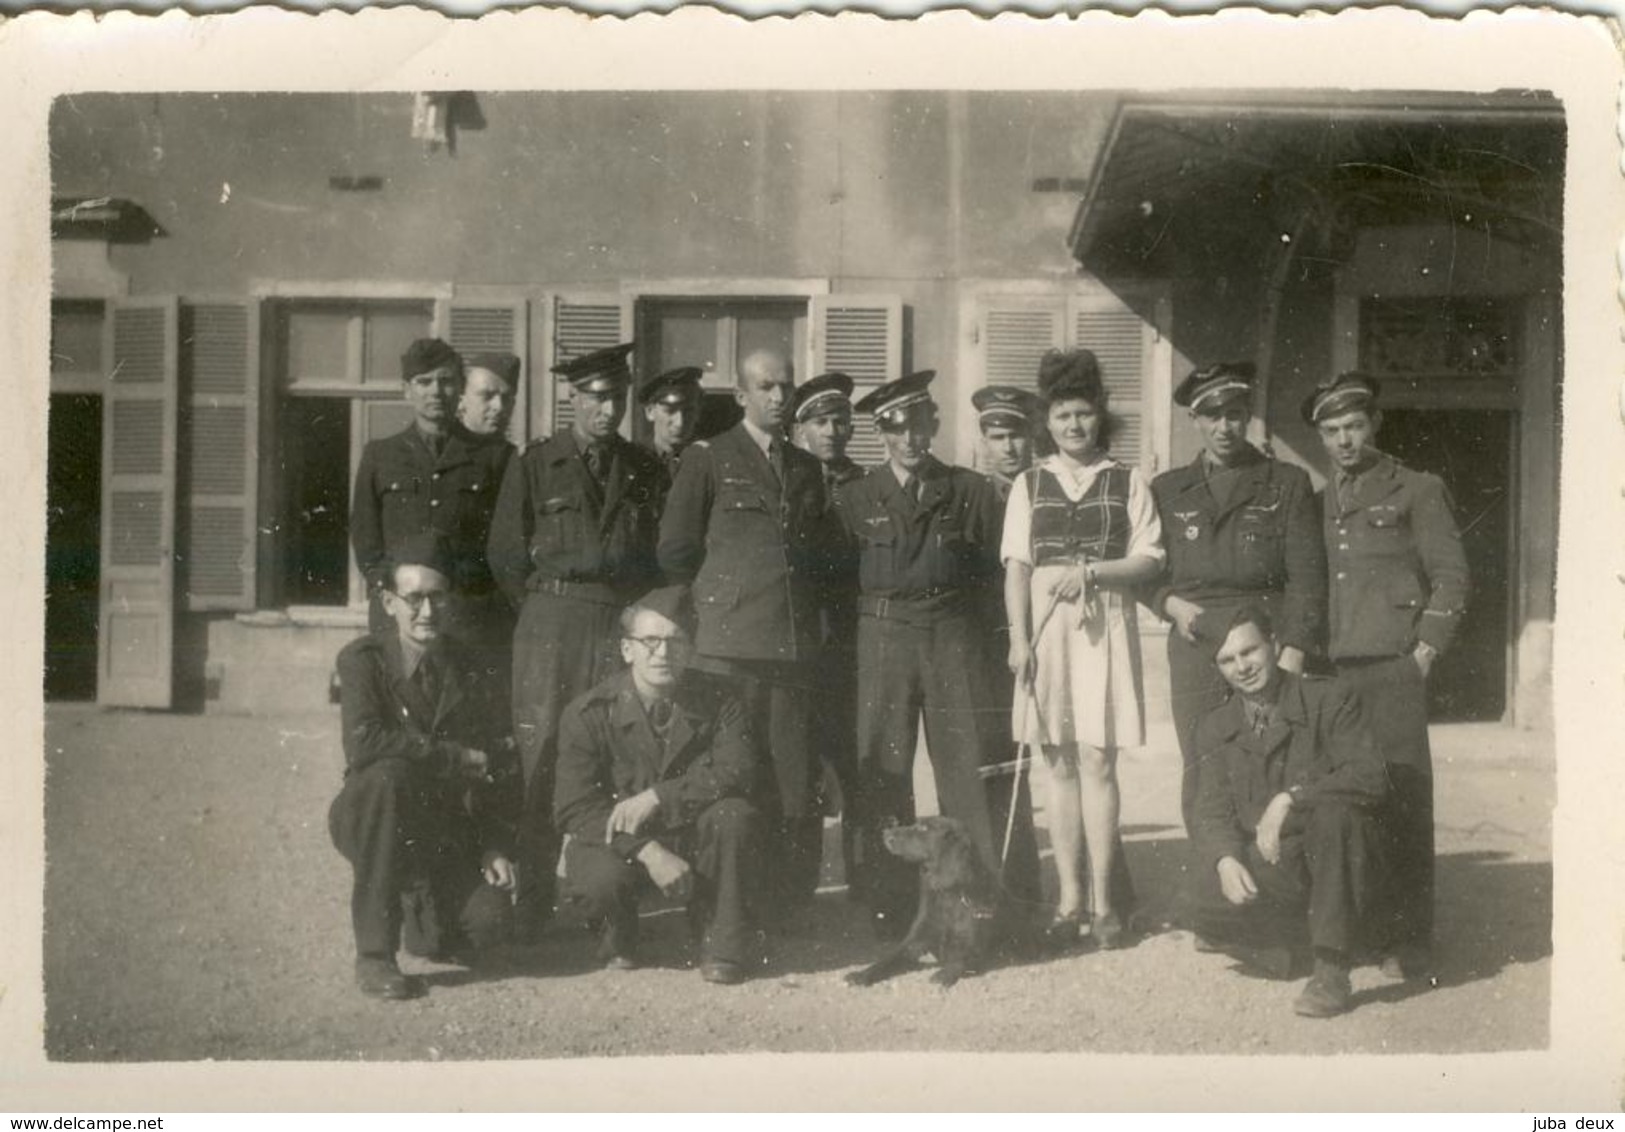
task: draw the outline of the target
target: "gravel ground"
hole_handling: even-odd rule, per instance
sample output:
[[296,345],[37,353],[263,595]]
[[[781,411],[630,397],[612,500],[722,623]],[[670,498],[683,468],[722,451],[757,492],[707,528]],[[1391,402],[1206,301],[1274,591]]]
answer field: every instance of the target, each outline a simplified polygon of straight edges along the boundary
[[[1166,930],[1121,953],[1073,953],[967,980],[944,993],[918,971],[867,991],[845,987],[841,976],[876,953],[864,920],[833,877],[817,899],[815,931],[788,941],[760,977],[738,988],[709,987],[688,967],[683,916],[659,910],[645,918],[650,967],[626,974],[596,970],[589,936],[566,917],[538,948],[509,950],[479,972],[404,959],[403,966],[428,976],[430,996],[404,1005],[369,1002],[352,989],[347,906],[348,868],[327,840],[325,810],[340,781],[336,714],[260,719],[111,712],[63,704],[47,710],[46,1055],[62,1061],[153,1061],[210,1059],[465,1060],[755,1051],[1077,1051],[1155,1053],[1487,1051],[1542,1048],[1547,1044],[1551,905],[1550,830],[1553,778],[1549,741],[1497,726],[1437,729],[1441,974],[1434,988],[1387,982],[1371,967],[1355,971],[1357,1010],[1334,1021],[1303,1021],[1289,1011],[1297,985],[1246,978],[1223,956],[1195,953],[1187,934]],[[1137,881],[1153,912],[1176,885],[1185,845],[1177,820],[1178,757],[1167,743],[1123,755],[1125,836]]]

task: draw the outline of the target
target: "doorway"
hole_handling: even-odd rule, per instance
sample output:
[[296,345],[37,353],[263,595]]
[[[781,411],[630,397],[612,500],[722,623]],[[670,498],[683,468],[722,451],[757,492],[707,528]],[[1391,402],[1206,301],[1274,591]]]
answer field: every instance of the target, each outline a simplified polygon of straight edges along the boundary
[[1513,471],[1517,460],[1515,414],[1509,411],[1408,409],[1385,409],[1378,445],[1406,466],[1440,475],[1451,494],[1469,568],[1471,587],[1466,612],[1453,647],[1437,662],[1430,679],[1430,718],[1436,722],[1497,721],[1505,719],[1508,702],[1508,665],[1513,585],[1512,544],[1514,484]]
[[47,701],[95,700],[97,692],[101,514],[102,397],[95,394],[51,394],[49,408],[48,439],[44,691]]

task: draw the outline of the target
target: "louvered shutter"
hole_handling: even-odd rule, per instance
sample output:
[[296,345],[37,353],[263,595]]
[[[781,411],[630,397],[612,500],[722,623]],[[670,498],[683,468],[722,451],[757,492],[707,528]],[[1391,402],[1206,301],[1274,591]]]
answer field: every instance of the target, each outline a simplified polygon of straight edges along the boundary
[[179,412],[184,503],[180,517],[178,579],[188,611],[246,611],[254,609],[256,589],[259,410],[259,309],[253,303],[190,301],[181,308],[181,355],[185,394]]
[[109,706],[169,708],[173,700],[174,556],[178,372],[178,304],[172,297],[113,302],[106,327],[109,370],[104,397],[101,578],[99,637],[98,703]]
[[437,320],[448,343],[462,355],[483,352],[505,352],[514,354],[520,359],[521,369],[517,384],[515,409],[508,439],[522,445],[530,435],[529,394],[530,370],[528,352],[528,304],[523,297],[459,297],[441,302]]
[[[619,295],[559,295],[554,298],[551,350],[547,362],[546,387],[548,393],[544,400],[552,411],[544,417],[547,423],[543,435],[569,427],[573,421],[573,408],[566,389],[550,371],[552,366],[597,350],[613,346],[631,339],[631,300]],[[623,434],[629,426],[623,421]]]
[[[895,295],[844,295],[814,296],[810,303],[812,364],[811,376],[830,371],[844,372],[854,379],[854,402],[885,382],[902,376],[902,301]],[[870,419],[857,419],[847,455],[861,465],[873,465],[885,461],[884,446]]]
[[1064,346],[1066,330],[1064,303],[1059,301],[1039,304],[1010,301],[990,305],[985,309],[982,330],[984,384],[1009,385],[1027,389],[1036,389],[1039,361],[1046,352]]
[[1152,328],[1134,311],[1110,295],[1077,297],[1071,302],[1069,346],[1091,349],[1098,360],[1116,430],[1110,444],[1113,455],[1150,473],[1150,449],[1145,406]]

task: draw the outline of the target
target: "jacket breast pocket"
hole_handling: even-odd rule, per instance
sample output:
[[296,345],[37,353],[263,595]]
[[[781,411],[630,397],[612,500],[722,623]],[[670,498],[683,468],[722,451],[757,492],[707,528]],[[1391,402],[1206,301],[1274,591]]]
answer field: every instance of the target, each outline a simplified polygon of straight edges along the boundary
[[718,529],[718,534],[725,539],[732,533],[755,530],[765,524],[775,522],[775,517],[767,502],[760,493],[753,491],[725,490],[718,494],[714,509],[713,521]]
[[539,508],[533,546],[537,550],[552,552],[576,547],[581,543],[583,527],[583,517],[579,501],[570,497],[552,497],[543,501]]

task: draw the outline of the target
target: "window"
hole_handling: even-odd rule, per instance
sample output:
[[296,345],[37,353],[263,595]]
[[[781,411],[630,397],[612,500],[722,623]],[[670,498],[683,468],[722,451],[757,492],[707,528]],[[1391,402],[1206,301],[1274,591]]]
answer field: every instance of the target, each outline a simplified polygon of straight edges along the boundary
[[1409,378],[1486,379],[1510,382],[1518,366],[1518,341],[1519,303],[1509,299],[1451,296],[1363,298],[1360,305],[1360,367],[1377,376],[1400,376]]
[[397,432],[411,423],[412,413],[401,398],[399,360],[412,340],[432,334],[435,307],[431,301],[293,300],[280,304],[276,319],[278,372],[278,454],[274,469],[279,515],[280,603],[290,605],[360,605],[365,599],[364,583],[352,564],[349,543],[349,505],[361,452],[368,441]]
[[[645,299],[638,304],[639,354],[636,363],[639,374],[652,374],[683,366],[698,366],[703,370],[702,387],[704,398],[698,434],[701,438],[717,434],[739,420],[740,413],[733,394],[737,363],[757,349],[776,349],[799,368],[807,353],[807,304],[803,299]],[[633,438],[642,439],[648,436],[648,425],[640,411],[631,412]],[[797,372],[798,382],[812,375]]]
[[56,299],[51,305],[50,375],[53,390],[61,392],[75,391],[94,392],[105,378],[103,336],[106,305],[100,300]]

